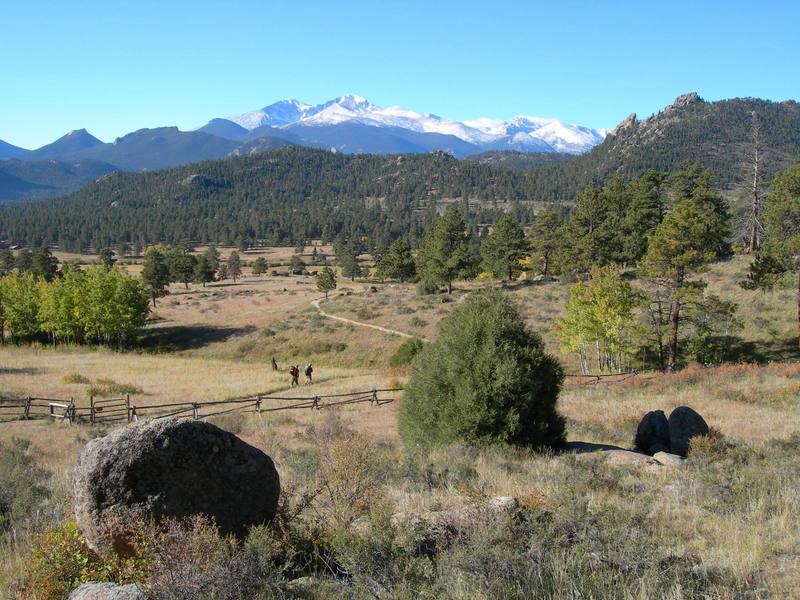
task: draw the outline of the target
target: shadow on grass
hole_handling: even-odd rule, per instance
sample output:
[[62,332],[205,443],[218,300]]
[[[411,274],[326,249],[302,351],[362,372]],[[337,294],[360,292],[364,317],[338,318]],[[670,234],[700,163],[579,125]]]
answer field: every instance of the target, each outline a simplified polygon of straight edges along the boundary
[[577,441],[569,441],[555,451],[558,454],[570,453],[579,454],[594,452],[616,450],[629,450],[629,449],[614,445]]
[[181,326],[163,327],[155,326],[144,331],[139,340],[139,348],[146,352],[158,353],[173,352],[202,348],[211,344],[226,341],[234,337],[247,335],[256,331],[256,327],[250,326],[237,328],[229,327],[197,326]]
[[35,367],[11,368],[0,367],[0,375],[33,375],[45,373],[47,370]]

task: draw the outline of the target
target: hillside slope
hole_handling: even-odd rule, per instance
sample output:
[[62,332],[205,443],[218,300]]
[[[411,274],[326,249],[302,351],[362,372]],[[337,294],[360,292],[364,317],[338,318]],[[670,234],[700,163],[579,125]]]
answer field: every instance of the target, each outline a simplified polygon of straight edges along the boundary
[[734,99],[707,103],[693,93],[678,97],[672,105],[643,121],[638,121],[633,113],[609,134],[603,142],[587,153],[556,164],[533,168],[531,172],[535,177],[534,190],[543,200],[553,202],[571,202],[577,193],[590,182],[601,182],[618,172],[631,177],[639,176],[649,169],[670,172],[683,161],[697,161],[712,172],[715,185],[722,190],[731,190],[743,185],[749,177],[746,154],[752,146],[753,114],[759,123],[766,153],[764,164],[766,180],[773,174],[790,166],[800,154],[800,104],[794,101],[774,102],[751,98]]

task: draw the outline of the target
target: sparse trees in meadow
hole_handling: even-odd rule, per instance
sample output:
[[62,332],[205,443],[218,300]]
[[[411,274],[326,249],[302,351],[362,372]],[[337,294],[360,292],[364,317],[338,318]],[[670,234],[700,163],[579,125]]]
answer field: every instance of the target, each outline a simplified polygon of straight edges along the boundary
[[677,364],[679,351],[679,334],[685,319],[684,309],[702,301],[706,283],[699,279],[692,279],[694,275],[701,273],[709,262],[726,254],[729,250],[729,215],[724,200],[711,188],[709,172],[705,171],[680,182],[677,188],[680,192],[671,211],[667,213],[650,238],[648,248],[642,264],[642,274],[657,290],[657,300],[661,306],[666,307],[668,323],[667,365],[671,370]]

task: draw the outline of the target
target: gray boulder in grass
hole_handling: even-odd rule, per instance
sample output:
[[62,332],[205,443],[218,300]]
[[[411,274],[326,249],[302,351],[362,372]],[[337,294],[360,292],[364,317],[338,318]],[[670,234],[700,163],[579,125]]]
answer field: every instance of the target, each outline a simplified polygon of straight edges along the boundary
[[685,457],[688,451],[690,439],[697,436],[707,435],[709,432],[709,427],[701,415],[689,407],[682,406],[674,409],[670,415],[668,421],[671,453]]
[[670,432],[668,422],[664,412],[661,410],[647,412],[638,425],[635,440],[635,446],[637,450],[651,455],[661,451],[665,452],[670,450]]
[[91,582],[83,584],[77,588],[69,595],[68,600],[148,600],[147,596],[144,592],[137,584],[119,585],[112,583],[95,583]]
[[172,418],[133,424],[90,441],[81,453],[73,474],[74,509],[77,523],[92,549],[99,552],[111,549],[124,556],[130,552],[129,523],[148,519],[181,518],[201,514],[213,517],[222,533],[243,536],[250,526],[266,522],[275,515],[280,489],[279,476],[270,457],[232,434],[206,422]]

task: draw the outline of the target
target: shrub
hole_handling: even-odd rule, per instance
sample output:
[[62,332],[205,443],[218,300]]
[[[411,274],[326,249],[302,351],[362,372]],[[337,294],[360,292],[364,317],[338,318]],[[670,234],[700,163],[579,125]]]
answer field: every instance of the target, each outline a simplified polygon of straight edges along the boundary
[[62,377],[62,382],[65,384],[88,384],[91,382],[90,379],[78,373],[74,372],[66,375]]
[[389,363],[391,367],[397,367],[411,363],[416,354],[422,349],[423,343],[419,338],[413,337],[407,339],[400,345],[390,359]]
[[418,317],[413,317],[410,321],[410,325],[417,328],[425,327],[428,323],[426,321]]
[[50,497],[50,491],[45,485],[51,474],[36,465],[29,441],[13,438],[10,444],[0,442],[0,534],[12,524],[21,525],[38,512],[40,505]]
[[438,285],[434,282],[424,279],[419,281],[416,285],[416,293],[419,295],[427,295],[434,294],[438,292]]
[[406,444],[443,443],[461,440],[473,443],[506,443],[536,447],[554,446],[564,441],[565,421],[556,411],[556,400],[564,374],[557,360],[545,353],[542,339],[526,328],[517,307],[497,289],[475,292],[440,323],[438,340],[425,346],[414,359],[409,383],[398,417],[400,435]]

